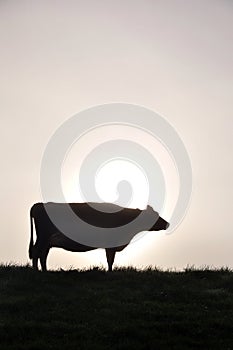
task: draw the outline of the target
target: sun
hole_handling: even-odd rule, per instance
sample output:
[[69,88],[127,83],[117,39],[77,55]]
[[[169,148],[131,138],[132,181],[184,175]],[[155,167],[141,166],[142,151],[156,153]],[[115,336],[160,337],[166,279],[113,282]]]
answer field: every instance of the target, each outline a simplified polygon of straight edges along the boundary
[[[166,218],[169,219],[173,211],[178,197],[179,189],[179,179],[176,167],[168,151],[161,142],[142,130],[139,130],[126,125],[122,126],[113,125],[100,127],[85,134],[72,145],[64,160],[61,175],[61,180],[64,197],[67,202],[84,202],[91,201],[110,202],[118,204],[125,207],[144,209],[149,204],[162,215]],[[97,165],[94,169],[91,161],[90,165],[89,177],[85,178],[84,187],[88,188],[92,186],[87,197],[80,181],[80,175],[83,165],[90,153],[100,145],[113,139],[122,140],[126,139],[137,144],[141,144],[152,156],[159,165],[160,171],[165,183],[165,196],[159,195],[161,191],[161,183],[158,173],[147,174],[143,165],[144,159],[139,158],[138,162],[126,157],[118,157],[116,148],[116,156],[106,160],[98,162],[94,160]],[[149,175],[152,180],[147,180]],[[153,199],[151,195],[153,189]]]

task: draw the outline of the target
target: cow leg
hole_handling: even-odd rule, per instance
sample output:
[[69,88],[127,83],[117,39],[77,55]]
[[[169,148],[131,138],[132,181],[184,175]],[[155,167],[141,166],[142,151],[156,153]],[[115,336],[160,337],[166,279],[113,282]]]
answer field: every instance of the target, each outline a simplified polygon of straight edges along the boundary
[[47,267],[46,264],[47,258],[50,248],[51,247],[46,247],[42,252],[40,258],[40,262],[42,271],[47,271]]
[[105,251],[106,249],[106,254],[108,266],[108,271],[112,271],[112,266],[114,262],[115,256],[116,251],[114,249],[110,248],[106,248]]
[[32,260],[32,266],[34,270],[38,270],[38,246],[37,241],[35,245],[31,247],[31,256],[30,256]]
[[33,269],[38,270],[38,258],[37,257],[33,257],[32,259],[32,263]]

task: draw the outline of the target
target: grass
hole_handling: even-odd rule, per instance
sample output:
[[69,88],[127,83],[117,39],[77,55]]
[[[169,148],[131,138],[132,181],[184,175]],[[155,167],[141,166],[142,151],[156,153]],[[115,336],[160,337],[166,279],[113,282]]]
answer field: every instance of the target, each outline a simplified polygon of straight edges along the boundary
[[44,273],[34,271],[28,266],[1,265],[0,270],[0,346],[1,350],[42,349],[95,349],[143,349],[147,350],[164,349],[233,349],[233,272],[226,268],[212,270],[207,267],[200,270],[190,267],[186,268],[183,272],[165,271],[149,268],[145,270],[136,270],[132,268],[122,269],[116,269],[110,274],[103,269],[93,268],[89,270],[52,271]]

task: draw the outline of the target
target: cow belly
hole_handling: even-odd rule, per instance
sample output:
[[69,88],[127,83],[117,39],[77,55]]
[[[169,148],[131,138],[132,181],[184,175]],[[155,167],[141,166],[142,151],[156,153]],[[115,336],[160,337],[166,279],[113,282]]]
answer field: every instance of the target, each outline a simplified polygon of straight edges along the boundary
[[52,234],[50,238],[50,247],[55,247],[62,248],[69,251],[76,252],[83,252],[96,249],[92,247],[86,246],[72,240],[61,233],[54,233],[56,234]]

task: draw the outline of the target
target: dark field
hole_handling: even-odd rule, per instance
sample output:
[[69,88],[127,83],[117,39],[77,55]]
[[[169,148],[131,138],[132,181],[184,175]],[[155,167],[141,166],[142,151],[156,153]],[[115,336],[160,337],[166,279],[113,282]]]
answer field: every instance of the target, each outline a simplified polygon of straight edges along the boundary
[[233,349],[233,272],[227,269],[215,270],[197,270],[187,269],[183,272],[165,272],[150,269],[142,271],[131,269],[116,269],[111,273],[95,268],[91,270],[81,271],[73,270],[69,271],[35,272],[30,267],[0,266],[0,349],[94,349],[159,349]]

